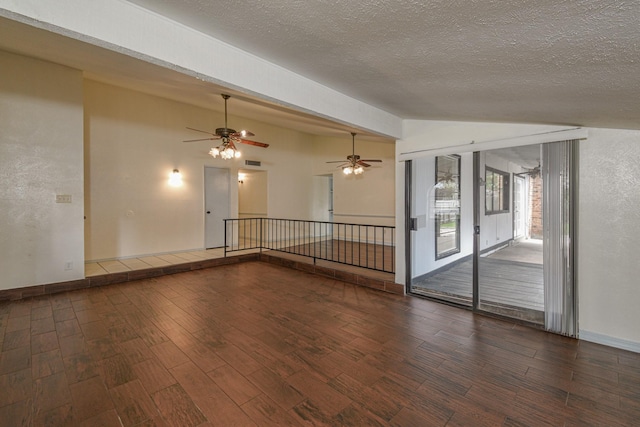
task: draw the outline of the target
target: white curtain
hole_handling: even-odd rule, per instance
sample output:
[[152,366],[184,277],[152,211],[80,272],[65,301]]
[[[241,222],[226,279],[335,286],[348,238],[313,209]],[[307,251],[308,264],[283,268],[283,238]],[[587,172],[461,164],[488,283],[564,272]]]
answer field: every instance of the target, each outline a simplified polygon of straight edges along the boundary
[[575,224],[575,176],[577,140],[543,144],[541,149],[543,189],[543,212],[544,238],[543,242],[544,272],[545,328],[549,331],[574,337],[577,335],[577,298],[574,277],[574,242],[572,241]]

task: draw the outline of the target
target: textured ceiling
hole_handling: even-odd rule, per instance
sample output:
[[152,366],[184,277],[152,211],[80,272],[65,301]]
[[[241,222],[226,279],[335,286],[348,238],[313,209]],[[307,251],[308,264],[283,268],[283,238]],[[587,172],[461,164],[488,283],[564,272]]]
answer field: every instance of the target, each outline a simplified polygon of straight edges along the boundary
[[640,1],[576,0],[572,1],[460,0],[271,0],[267,1],[185,0],[127,0],[207,34],[403,118],[540,123],[630,128],[640,128]]
[[[538,123],[640,129],[640,1],[575,0],[571,1],[457,0],[362,0],[358,1],[316,0],[225,1],[211,0],[113,0],[158,14],[260,57],[404,119]],[[223,103],[218,94],[225,92],[234,95],[229,110],[238,115],[315,134],[344,137],[354,129],[364,139],[390,141],[394,139],[351,127],[350,123],[332,121],[291,109],[270,100],[219,86],[121,52],[100,47],[89,41],[0,17],[0,49],[55,62],[85,71],[86,77],[221,111]]]

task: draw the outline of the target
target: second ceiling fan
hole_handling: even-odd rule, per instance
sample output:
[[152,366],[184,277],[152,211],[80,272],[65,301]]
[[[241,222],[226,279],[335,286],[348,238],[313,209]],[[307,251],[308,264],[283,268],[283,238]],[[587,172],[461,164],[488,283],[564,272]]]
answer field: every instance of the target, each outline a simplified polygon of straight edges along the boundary
[[337,167],[344,169],[343,170],[344,175],[352,175],[350,174],[359,175],[364,172],[364,168],[369,168],[371,165],[367,163],[382,162],[382,160],[376,159],[362,159],[359,155],[355,154],[355,139],[356,133],[351,132],[352,138],[352,154],[347,156],[346,163],[344,160],[336,161],[330,161],[326,163],[343,163]]
[[217,128],[214,133],[189,127],[187,129],[208,134],[212,136],[205,138],[194,139],[182,141],[185,142],[195,142],[211,140],[222,140],[221,146],[211,148],[209,154],[215,158],[219,156],[223,159],[239,158],[241,155],[234,143],[241,143],[266,148],[270,145],[268,144],[247,139],[244,137],[250,137],[255,135],[253,133],[245,130],[237,131],[228,127],[227,122],[227,101],[231,95],[222,94],[225,105],[225,123],[223,128]]

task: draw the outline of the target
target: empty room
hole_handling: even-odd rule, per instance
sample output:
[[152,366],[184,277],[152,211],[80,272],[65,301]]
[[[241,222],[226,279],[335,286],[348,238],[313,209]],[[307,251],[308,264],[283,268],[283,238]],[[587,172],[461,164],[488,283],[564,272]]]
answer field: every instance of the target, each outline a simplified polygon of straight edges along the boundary
[[0,426],[264,426],[268,425],[423,426],[636,425],[640,416],[640,298],[637,226],[640,203],[640,75],[637,71],[640,5],[621,1],[534,2],[232,2],[185,0],[60,0],[55,2],[0,0]]

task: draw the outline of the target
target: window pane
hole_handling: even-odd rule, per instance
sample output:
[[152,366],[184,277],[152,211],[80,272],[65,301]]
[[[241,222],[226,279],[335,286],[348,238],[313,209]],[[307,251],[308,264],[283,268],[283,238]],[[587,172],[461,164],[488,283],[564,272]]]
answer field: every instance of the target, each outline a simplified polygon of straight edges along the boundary
[[485,214],[491,214],[505,212],[509,212],[509,174],[504,172],[498,171],[487,167],[485,171]]
[[460,156],[441,156],[436,158],[435,210],[435,218],[436,260],[460,251],[460,167]]

